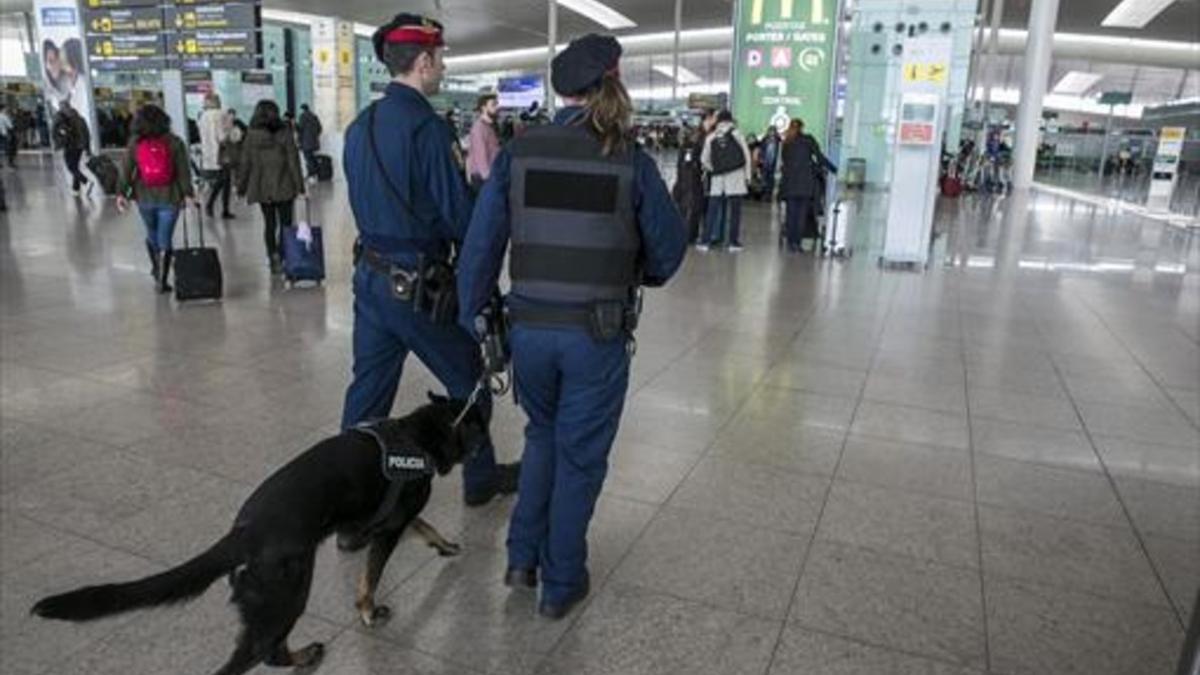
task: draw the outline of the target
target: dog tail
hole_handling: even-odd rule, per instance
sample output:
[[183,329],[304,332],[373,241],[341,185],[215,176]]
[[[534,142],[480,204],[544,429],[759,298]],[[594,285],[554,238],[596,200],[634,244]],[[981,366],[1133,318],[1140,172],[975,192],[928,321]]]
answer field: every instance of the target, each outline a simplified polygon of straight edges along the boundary
[[31,613],[44,618],[78,622],[91,620],[139,609],[188,601],[201,594],[216,580],[236,567],[239,561],[238,548],[235,535],[231,532],[202,554],[179,566],[162,573],[133,582],[92,586],[42,599],[33,606]]

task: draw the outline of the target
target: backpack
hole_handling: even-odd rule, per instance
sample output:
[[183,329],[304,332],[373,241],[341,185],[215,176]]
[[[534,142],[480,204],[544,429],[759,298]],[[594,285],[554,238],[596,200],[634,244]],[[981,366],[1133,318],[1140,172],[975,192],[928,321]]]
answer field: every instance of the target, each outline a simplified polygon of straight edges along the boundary
[[744,168],[747,162],[745,153],[732,132],[713,136],[710,153],[713,175],[723,175]]
[[141,182],[148,187],[165,187],[171,184],[175,178],[174,163],[171,153],[171,146],[169,137],[164,135],[156,137],[142,139],[137,143],[135,159]]

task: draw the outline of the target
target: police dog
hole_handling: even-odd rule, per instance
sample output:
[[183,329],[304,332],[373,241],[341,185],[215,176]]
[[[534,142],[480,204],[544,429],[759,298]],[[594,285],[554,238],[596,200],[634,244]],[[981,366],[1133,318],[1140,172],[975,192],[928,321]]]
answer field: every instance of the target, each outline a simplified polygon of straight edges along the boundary
[[[182,602],[197,597],[221,576],[229,575],[233,603],[238,606],[243,628],[232,656],[216,675],[241,675],[261,663],[279,667],[315,667],[325,654],[323,644],[313,643],[296,652],[287,648],[288,635],[306,608],[318,546],[334,532],[369,549],[366,566],[358,585],[356,603],[362,621],[369,626],[389,618],[390,610],[375,603],[374,594],[386,563],[408,525],[443,557],[455,555],[461,550],[418,516],[431,496],[432,472],[399,482],[385,476],[379,442],[366,432],[348,431],[318,443],[267,478],[243,504],[230,532],[200,555],[168,571],[134,582],[93,586],[40,600],[31,611],[47,619],[86,621],[143,608]],[[488,440],[487,421],[476,406],[455,423],[467,404],[430,394],[431,402],[403,418],[384,421],[376,430],[383,438],[404,440],[427,458],[441,476]]]

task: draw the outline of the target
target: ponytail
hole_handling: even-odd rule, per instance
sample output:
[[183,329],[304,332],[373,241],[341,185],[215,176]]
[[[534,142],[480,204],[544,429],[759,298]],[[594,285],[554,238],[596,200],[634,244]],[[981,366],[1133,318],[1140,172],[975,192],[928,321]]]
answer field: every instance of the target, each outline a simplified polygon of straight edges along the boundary
[[615,73],[608,73],[602,79],[600,85],[586,95],[585,106],[588,111],[586,122],[602,144],[604,156],[608,157],[624,151],[627,147],[633,108],[628,92]]

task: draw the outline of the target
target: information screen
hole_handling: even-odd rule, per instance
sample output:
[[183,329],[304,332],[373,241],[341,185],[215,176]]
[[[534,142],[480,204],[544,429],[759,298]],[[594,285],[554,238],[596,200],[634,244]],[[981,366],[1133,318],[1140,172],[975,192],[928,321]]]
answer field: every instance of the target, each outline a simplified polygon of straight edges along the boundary
[[545,90],[544,77],[539,75],[529,75],[525,76],[500,78],[498,85],[498,104],[503,108],[522,109],[531,107],[534,102],[540,103],[545,102]]
[[186,71],[218,68],[239,70],[259,68],[261,61],[261,20],[260,1],[224,2],[189,0],[84,0],[87,44],[91,65],[98,70],[159,70],[165,68],[178,68]]

